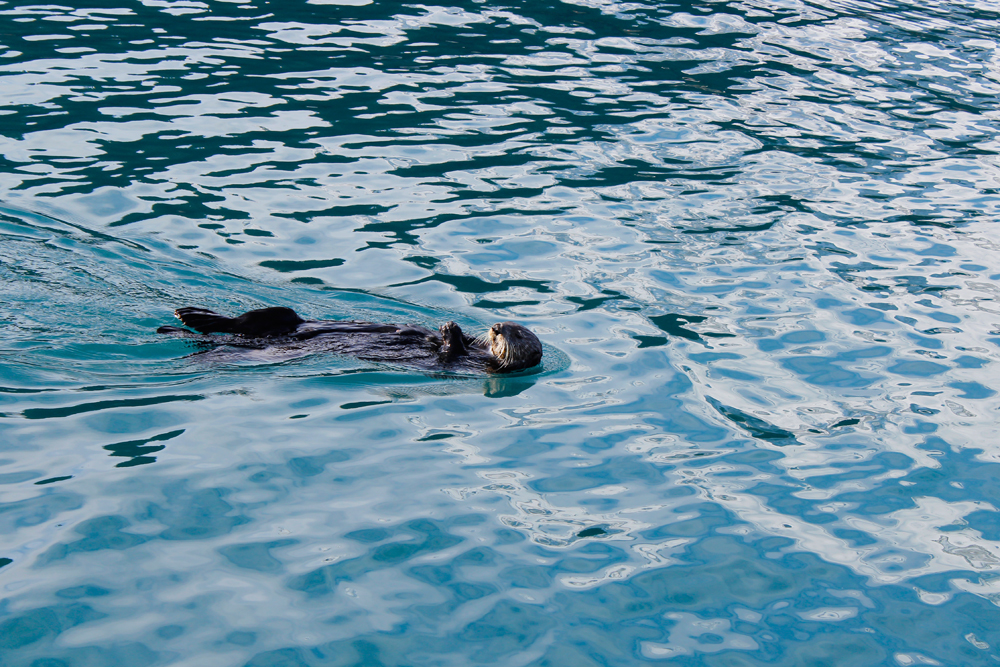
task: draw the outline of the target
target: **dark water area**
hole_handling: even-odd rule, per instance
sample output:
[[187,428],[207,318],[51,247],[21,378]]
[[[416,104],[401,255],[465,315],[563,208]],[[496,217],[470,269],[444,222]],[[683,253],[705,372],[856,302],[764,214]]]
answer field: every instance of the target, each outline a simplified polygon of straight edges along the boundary
[[[107,4],[97,0],[70,5],[0,3],[0,666],[313,666],[994,665],[1000,658],[1000,450],[997,425],[1000,328],[1000,124],[1000,5],[973,1],[474,2],[440,6],[368,0],[266,2],[155,0]],[[545,363],[533,373],[485,378],[444,376],[344,357],[201,348],[153,333],[184,304],[230,313],[283,304],[310,318],[439,324],[452,319],[473,332],[502,319],[527,324],[546,344]]]

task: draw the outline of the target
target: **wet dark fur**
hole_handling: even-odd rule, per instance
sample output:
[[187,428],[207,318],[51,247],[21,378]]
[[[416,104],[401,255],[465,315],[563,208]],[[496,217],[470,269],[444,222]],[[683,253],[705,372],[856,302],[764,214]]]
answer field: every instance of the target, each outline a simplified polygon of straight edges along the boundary
[[[529,368],[538,364],[542,355],[542,345],[531,331],[513,322],[494,324],[487,333],[477,338],[465,335],[457,324],[448,321],[436,332],[421,326],[385,324],[365,322],[305,321],[290,308],[274,307],[251,311],[232,318],[201,308],[186,307],[175,310],[176,317],[200,334],[232,334],[228,337],[199,336],[199,340],[241,347],[297,349],[345,354],[372,361],[406,364],[428,370],[483,373],[509,372]],[[179,327],[165,326],[158,329],[157,333],[191,335],[195,333]]]

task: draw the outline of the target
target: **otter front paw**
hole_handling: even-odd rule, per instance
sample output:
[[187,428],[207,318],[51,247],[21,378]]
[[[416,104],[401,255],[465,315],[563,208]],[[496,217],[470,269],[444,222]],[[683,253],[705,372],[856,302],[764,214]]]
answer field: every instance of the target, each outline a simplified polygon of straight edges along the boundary
[[455,322],[451,321],[440,326],[439,331],[441,335],[442,341],[440,352],[442,358],[448,361],[467,353],[464,338],[461,328]]

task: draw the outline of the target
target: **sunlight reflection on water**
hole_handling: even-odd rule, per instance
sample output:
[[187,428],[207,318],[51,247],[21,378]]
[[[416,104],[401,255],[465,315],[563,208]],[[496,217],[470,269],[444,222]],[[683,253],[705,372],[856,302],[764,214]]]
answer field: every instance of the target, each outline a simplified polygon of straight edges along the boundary
[[[680,664],[987,664],[995,660],[1000,551],[994,414],[1000,405],[990,371],[1000,334],[992,223],[1000,212],[996,96],[1000,91],[996,9],[984,2],[739,2],[677,5],[584,1],[503,7],[481,1],[448,8],[358,0],[287,5],[148,1],[111,9],[4,4],[0,70],[7,101],[0,108],[0,316],[4,362],[0,367],[0,590],[0,646],[12,664],[177,665],[211,656],[212,664],[615,664],[671,660]],[[200,349],[153,333],[182,304],[229,312],[285,304],[309,317],[421,323],[524,321],[546,342],[546,364],[536,373],[500,378],[436,377],[343,357]]]

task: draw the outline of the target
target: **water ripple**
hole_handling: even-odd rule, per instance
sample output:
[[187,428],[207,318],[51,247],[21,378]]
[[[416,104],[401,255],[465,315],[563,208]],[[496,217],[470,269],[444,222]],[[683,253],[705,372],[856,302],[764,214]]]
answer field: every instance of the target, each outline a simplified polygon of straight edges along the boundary
[[[11,3],[0,6],[0,76],[7,94],[0,106],[0,348],[0,534],[0,645],[13,664],[164,664],[209,656],[218,664],[635,664],[648,661],[861,664],[988,664],[996,658],[998,544],[995,436],[998,267],[991,225],[1000,210],[997,167],[998,11],[986,2],[855,0],[678,4],[575,0],[546,5],[406,5],[380,0],[312,0],[294,5],[149,0],[106,9]],[[279,303],[315,317],[479,326],[517,318],[546,342],[545,365],[531,376],[440,378],[331,356],[200,349],[153,333],[182,304],[235,312]]]

